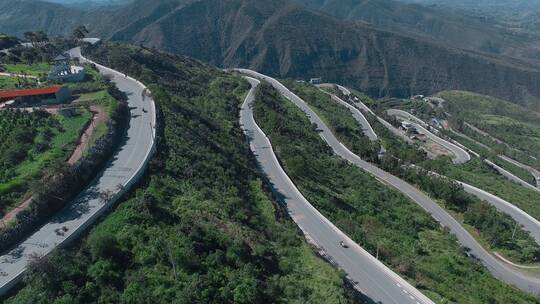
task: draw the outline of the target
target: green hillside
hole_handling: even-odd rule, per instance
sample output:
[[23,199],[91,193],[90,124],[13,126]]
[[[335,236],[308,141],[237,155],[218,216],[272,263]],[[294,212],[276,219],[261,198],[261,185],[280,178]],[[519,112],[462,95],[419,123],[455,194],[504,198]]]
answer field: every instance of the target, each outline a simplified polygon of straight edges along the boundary
[[244,135],[238,123],[239,107],[248,89],[247,82],[191,59],[150,52],[117,45],[111,48],[95,50],[92,56],[98,59],[110,55],[112,66],[138,78],[149,85],[160,111],[160,122],[158,154],[152,162],[149,174],[138,190],[91,232],[81,245],[69,250],[61,250],[32,266],[24,288],[6,303],[244,303],[353,303],[352,297],[345,288],[343,275],[314,254],[284,210],[269,194],[263,183]]
[[302,193],[311,203],[341,229],[373,255],[379,254],[379,259],[408,280],[437,303],[538,303],[537,299],[503,283],[490,275],[484,267],[468,257],[452,235],[440,228],[439,224],[417,205],[396,191],[388,188],[358,168],[348,163],[334,154],[318,135],[304,113],[267,84],[262,88],[254,108],[256,120],[270,139],[286,171]]
[[[455,121],[456,127],[468,135],[498,151],[540,168],[540,112],[532,111],[499,99],[468,92],[458,91],[447,91],[437,94],[447,101],[446,109],[457,118],[450,120]],[[485,136],[477,131],[468,127],[463,123],[468,123],[489,134],[491,136]]]

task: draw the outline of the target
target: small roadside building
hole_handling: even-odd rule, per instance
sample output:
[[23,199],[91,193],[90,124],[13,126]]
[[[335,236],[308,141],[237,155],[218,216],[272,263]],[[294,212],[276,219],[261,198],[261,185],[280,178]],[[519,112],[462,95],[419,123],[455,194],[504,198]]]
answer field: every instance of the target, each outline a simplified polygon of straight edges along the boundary
[[323,82],[322,78],[311,78],[309,82],[311,83],[309,84],[315,85],[322,84]]
[[48,74],[48,81],[56,83],[77,82],[82,82],[86,76],[86,72],[84,68],[79,66],[71,65],[70,63],[71,59],[70,55],[66,53],[67,54],[61,54],[54,58],[54,66]]
[[415,130],[415,129],[412,123],[408,121],[402,121],[401,124],[401,128],[406,131],[411,131]]
[[51,87],[20,90],[12,90],[0,91],[0,103],[10,103],[10,105],[15,107],[20,106],[30,106],[44,104],[60,104],[68,102],[71,97],[71,93],[69,89],[61,86],[55,86]]

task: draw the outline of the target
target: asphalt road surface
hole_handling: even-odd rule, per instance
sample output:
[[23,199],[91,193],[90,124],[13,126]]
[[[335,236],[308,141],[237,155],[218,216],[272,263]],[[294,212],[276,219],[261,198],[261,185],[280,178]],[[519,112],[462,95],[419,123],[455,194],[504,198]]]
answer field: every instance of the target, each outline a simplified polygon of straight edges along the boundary
[[[0,295],[4,294],[21,279],[29,262],[35,257],[41,257],[47,255],[55,248],[75,239],[115,202],[136,180],[143,173],[154,150],[154,146],[156,115],[154,101],[148,97],[143,100],[141,96],[144,88],[139,82],[120,73],[103,67],[98,66],[101,73],[113,76],[112,80],[120,90],[126,92],[129,98],[128,102],[131,109],[131,118],[125,141],[111,159],[106,168],[90,186],[82,192],[77,199],[70,203],[41,228],[15,248],[0,257]],[[99,198],[99,194],[108,191],[115,194],[107,203]],[[80,57],[80,49],[71,50],[72,56]]]
[[[354,119],[358,122],[361,127],[364,134],[368,137],[370,141],[377,141],[378,137],[371,126],[371,125],[367,120],[361,111],[360,111],[355,107],[346,102],[339,97],[333,94],[327,92],[321,89],[321,91],[330,96],[333,100],[349,109]],[[330,85],[326,84],[324,85],[320,85],[320,87],[327,87]],[[344,92],[346,91],[341,91]]]
[[[516,206],[488,192],[463,182],[455,181],[463,186],[465,191],[487,202],[499,210],[499,211],[509,215],[534,237],[536,242],[540,244],[540,222]],[[514,175],[486,159],[485,162],[496,167],[495,168],[502,174],[505,172],[512,176]],[[427,126],[426,123],[411,115],[409,118],[423,125]],[[385,121],[384,125],[391,129],[395,129],[392,125]],[[529,186],[538,190],[538,189],[529,184]],[[361,107],[366,107],[363,103]],[[351,105],[347,104],[345,105],[348,107]],[[499,171],[500,168],[503,172]],[[520,180],[519,178],[515,177]]]
[[498,157],[517,166],[530,172],[531,175],[535,178],[537,183],[537,186],[540,190],[540,171],[530,166],[521,163],[511,158],[504,155],[499,155]]
[[[509,215],[526,230],[530,232],[532,237],[535,238],[536,242],[540,244],[540,222],[519,208],[495,195],[466,183],[459,181],[455,181],[463,186],[465,191],[487,202],[499,210],[499,211]],[[494,166],[496,170],[510,179],[520,183],[526,183],[514,175],[486,159],[484,161],[490,165]],[[401,110],[398,113],[394,112],[394,114],[405,116],[424,126],[428,125],[421,120],[410,114],[405,112],[408,115],[404,115]],[[384,125],[391,129],[395,129],[392,125],[385,121]],[[529,188],[537,190],[540,190],[529,184],[527,184]],[[361,107],[366,107],[363,103]],[[346,104],[347,107],[351,105]],[[514,163],[520,164],[516,162],[511,162]]]
[[391,109],[387,111],[388,114],[400,117],[409,120],[416,128],[418,132],[424,134],[438,144],[444,147],[453,153],[455,157],[453,160],[454,164],[462,164],[467,162],[471,160],[469,153],[460,147],[441,138],[432,133],[425,128],[429,127],[421,120],[417,118],[411,114],[407,112],[400,110]]
[[500,198],[481,189],[475,187],[471,185],[459,181],[457,182],[463,186],[465,191],[476,196],[480,199],[485,201],[492,205],[501,212],[508,214],[526,230],[530,232],[532,237],[535,239],[538,244],[540,244],[540,222],[525,212],[514,205]]
[[[514,165],[526,170],[535,178],[537,187],[525,181],[519,177],[499,166],[487,159],[484,159],[485,164],[486,163],[496,170],[502,175],[510,180],[515,182],[521,185],[534,191],[540,192],[540,187],[538,187],[538,181],[540,181],[540,172],[529,166],[520,163],[506,156],[502,155],[498,155],[499,158]],[[466,135],[455,130],[449,130],[453,133],[460,137],[462,137],[489,151],[493,151],[491,148],[484,144],[479,142],[472,138]],[[480,155],[472,150],[467,148],[471,153],[480,158]]]
[[360,125],[364,134],[371,140],[369,141],[375,141],[379,140],[377,135],[374,131],[370,124],[360,110],[359,110],[355,107],[344,101],[340,98],[332,94],[332,98],[340,104],[346,107],[350,110],[352,114],[355,119]]
[[272,78],[250,70],[240,69],[239,71],[250,76],[265,80],[272,85],[284,96],[291,101],[305,113],[311,122],[316,124],[319,130],[319,134],[333,150],[336,154],[374,176],[379,180],[387,184],[392,186],[407,196],[428,212],[436,220],[443,226],[448,228],[456,237],[460,244],[464,247],[468,249],[469,254],[479,259],[494,276],[507,283],[538,296],[540,295],[540,279],[532,277],[517,271],[493,256],[487,251],[471,236],[467,230],[440,206],[425,194],[406,182],[390,174],[363,160],[349,150],[340,142],[337,139],[330,130],[310,107],[301,99],[290,91],[278,81]]
[[527,182],[523,180],[519,177],[510,172],[487,159],[483,161],[496,170],[502,175],[508,179],[524,187],[537,192],[540,192],[540,189]]
[[[266,175],[274,190],[281,197],[291,216],[304,233],[309,241],[322,250],[323,254],[334,264],[345,271],[351,280],[359,290],[375,302],[407,304],[434,303],[416,289],[359,246],[336,227],[313,207],[302,195],[280,165],[269,140],[255,122],[251,108],[259,81],[252,78],[247,78],[252,87],[241,109],[240,122],[246,134],[250,140],[250,146],[258,161],[261,168]],[[350,248],[343,248],[339,242],[344,241]]]

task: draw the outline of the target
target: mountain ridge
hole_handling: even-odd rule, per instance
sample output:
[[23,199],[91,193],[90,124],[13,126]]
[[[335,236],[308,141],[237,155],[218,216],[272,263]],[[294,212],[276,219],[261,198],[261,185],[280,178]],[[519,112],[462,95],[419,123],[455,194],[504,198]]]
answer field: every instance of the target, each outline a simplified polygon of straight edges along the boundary
[[[54,26],[61,23],[57,16],[64,12],[63,24],[86,24],[94,35],[113,40],[126,41],[196,58],[221,67],[247,67],[278,77],[305,79],[322,76],[326,81],[336,82],[356,88],[376,97],[390,96],[405,97],[416,94],[431,94],[448,89],[468,90],[509,100],[536,109],[540,108],[540,89],[535,85],[540,79],[540,70],[534,66],[512,58],[456,48],[449,48],[433,42],[379,29],[374,26],[349,20],[341,20],[318,11],[307,9],[297,4],[283,0],[268,2],[260,0],[164,0],[151,2],[139,1],[114,10],[98,9],[86,12],[42,5],[44,10],[62,11],[50,18],[33,17],[33,29],[41,29],[34,24],[43,24],[50,34],[67,34],[70,30]],[[10,5],[5,5],[10,0],[0,0],[0,26],[4,25],[14,11],[24,13],[24,8],[30,2],[18,0]],[[17,31],[29,30],[19,23]],[[26,21],[27,16],[18,17]]]

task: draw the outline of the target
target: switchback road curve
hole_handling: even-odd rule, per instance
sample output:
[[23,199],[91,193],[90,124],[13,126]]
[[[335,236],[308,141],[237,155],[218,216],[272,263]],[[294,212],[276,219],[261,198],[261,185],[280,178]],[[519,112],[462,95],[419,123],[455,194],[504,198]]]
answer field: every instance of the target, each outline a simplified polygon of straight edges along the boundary
[[[242,106],[240,114],[240,123],[249,139],[251,148],[262,170],[266,175],[274,191],[278,193],[292,218],[304,233],[307,239],[321,250],[326,257],[347,273],[349,279],[355,283],[355,287],[375,302],[405,304],[427,304],[433,302],[371,255],[342,232],[312,206],[299,191],[280,165],[269,140],[256,123],[253,114],[251,107],[255,99],[255,91],[259,83],[257,79],[247,78],[252,87]],[[344,248],[340,245],[340,241],[344,241],[350,248]]]
[[406,182],[363,160],[349,150],[340,142],[336,138],[331,131],[311,108],[301,99],[290,91],[283,85],[275,79],[251,70],[243,69],[239,69],[238,71],[249,76],[264,80],[268,82],[284,96],[292,102],[304,112],[312,123],[316,124],[320,131],[320,135],[334,151],[338,155],[372,175],[387,184],[392,186],[414,201],[429,213],[443,226],[448,228],[456,237],[462,246],[469,249],[470,253],[480,260],[493,275],[498,278],[525,291],[529,292],[535,295],[540,295],[540,279],[523,274],[513,269],[494,257],[487,251],[471,236],[467,230],[460,225],[452,216],[425,194]]
[[[464,190],[469,193],[490,204],[500,211],[509,215],[526,230],[531,233],[531,235],[540,245],[540,222],[519,208],[507,201],[506,201],[499,197],[481,189],[460,181],[455,181],[463,186]],[[429,133],[431,138],[436,138],[438,142],[449,148],[453,148],[457,156],[458,152],[463,155],[463,160],[465,155],[459,151],[463,149],[427,131],[423,126],[428,126],[425,122],[410,113],[400,110],[388,110],[389,114],[406,118],[416,122],[418,128]],[[484,162],[493,167],[501,174],[514,181],[520,179],[487,159],[484,159]],[[532,189],[539,190],[529,184],[526,184]],[[475,151],[471,152],[478,155]]]
[[386,112],[390,115],[396,116],[410,120],[419,132],[424,134],[432,140],[438,144],[444,147],[455,155],[453,162],[456,164],[462,164],[467,162],[471,160],[471,157],[469,153],[460,147],[454,144],[440,138],[426,129],[427,125],[422,121],[418,119],[410,113],[400,110],[391,109]]

